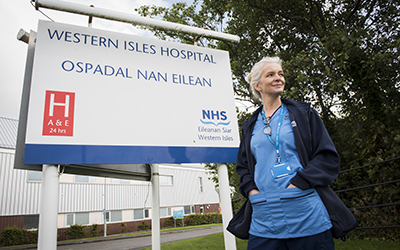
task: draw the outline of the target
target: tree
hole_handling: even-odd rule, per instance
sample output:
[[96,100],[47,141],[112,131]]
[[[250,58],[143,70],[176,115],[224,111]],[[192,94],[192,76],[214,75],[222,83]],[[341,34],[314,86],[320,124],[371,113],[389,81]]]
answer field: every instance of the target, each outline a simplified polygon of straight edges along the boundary
[[[239,100],[246,100],[256,105],[261,104],[251,93],[246,77],[253,64],[266,55],[278,55],[283,59],[287,86],[284,96],[295,100],[311,102],[313,106],[320,114],[341,156],[341,170],[348,169],[400,156],[400,47],[400,0],[394,0],[248,0],[240,1],[234,0],[196,1],[190,6],[183,4],[173,5],[171,9],[143,8],[138,13],[151,16],[159,16],[166,21],[176,21],[198,27],[205,27],[238,35],[242,39],[239,44],[222,41],[218,42],[201,39],[201,45],[227,50],[230,54],[234,88],[236,96]],[[335,182],[334,188],[353,187],[365,184],[400,179],[399,162],[394,162],[386,165],[374,166],[357,173],[352,172],[342,176]],[[387,194],[399,192],[399,184],[388,186],[386,192],[378,189],[343,195],[347,205],[353,207],[383,203],[399,202],[399,197]],[[157,30],[156,35],[163,38],[192,44],[196,37]],[[392,207],[397,214],[400,210]]]

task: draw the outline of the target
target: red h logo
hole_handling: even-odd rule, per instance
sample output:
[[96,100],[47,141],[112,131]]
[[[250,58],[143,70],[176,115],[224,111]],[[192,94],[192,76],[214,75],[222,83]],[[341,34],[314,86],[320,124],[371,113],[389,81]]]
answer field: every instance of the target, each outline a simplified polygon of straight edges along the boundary
[[52,91],[47,90],[46,92],[44,113],[43,130],[42,135],[57,136],[73,136],[74,106],[75,97],[75,93],[70,92],[66,92]]

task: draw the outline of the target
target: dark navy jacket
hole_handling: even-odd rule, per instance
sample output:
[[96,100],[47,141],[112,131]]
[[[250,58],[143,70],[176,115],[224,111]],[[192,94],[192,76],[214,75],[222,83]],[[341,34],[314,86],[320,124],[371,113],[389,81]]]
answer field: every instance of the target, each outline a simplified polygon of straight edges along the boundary
[[[329,213],[333,226],[333,233],[336,238],[342,237],[347,232],[355,228],[357,223],[353,215],[337,196],[329,187],[334,181],[338,175],[340,166],[340,158],[330,137],[321,119],[315,110],[311,108],[309,103],[299,102],[282,98],[281,100],[287,107],[292,125],[297,149],[300,161],[304,169],[296,174],[292,179],[291,183],[301,189],[316,188]],[[250,118],[242,124],[242,136],[237,158],[237,172],[240,176],[240,191],[244,197],[248,198],[248,192],[253,189],[257,189],[254,179],[255,166],[256,162],[251,152],[250,143],[253,129],[258,115],[263,107],[259,107]],[[340,231],[335,233],[335,229]]]
[[[300,161],[304,169],[296,174],[292,180],[292,184],[302,189],[314,188],[318,186],[327,186],[333,183],[338,175],[340,166],[340,158],[328,133],[322,121],[315,110],[311,108],[309,103],[298,102],[282,98],[282,101],[287,107],[292,125],[297,149]],[[261,106],[251,117],[251,118],[243,123],[241,143],[239,148],[237,160],[237,171],[240,176],[241,183],[240,190],[243,196],[248,197],[248,192],[252,189],[257,189],[254,181],[255,161],[250,148],[250,143],[253,129],[258,115],[262,108]]]

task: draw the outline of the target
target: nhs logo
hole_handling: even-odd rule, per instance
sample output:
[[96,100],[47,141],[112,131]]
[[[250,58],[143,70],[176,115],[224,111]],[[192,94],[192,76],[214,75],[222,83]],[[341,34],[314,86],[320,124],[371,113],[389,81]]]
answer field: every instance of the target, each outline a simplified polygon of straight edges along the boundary
[[226,111],[205,110],[204,110],[202,110],[202,119],[199,120],[204,124],[211,124],[215,126],[217,126],[221,125],[226,126],[230,124],[230,121],[227,120],[227,116]]

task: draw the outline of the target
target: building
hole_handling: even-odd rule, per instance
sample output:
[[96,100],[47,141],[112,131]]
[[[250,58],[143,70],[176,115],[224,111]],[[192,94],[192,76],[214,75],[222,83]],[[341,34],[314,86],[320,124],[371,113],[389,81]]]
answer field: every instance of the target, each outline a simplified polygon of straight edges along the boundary
[[[59,239],[63,240],[66,235],[61,232],[73,224],[81,224],[88,225],[99,224],[99,230],[104,223],[103,212],[105,209],[109,234],[119,233],[123,231],[137,231],[137,225],[145,221],[150,225],[151,215],[151,187],[150,182],[121,179],[65,174],[60,173],[59,186],[58,217]],[[0,232],[6,227],[15,225],[21,228],[38,229],[41,193],[41,172],[35,171],[14,169],[14,161],[18,122],[17,120],[0,117]],[[178,165],[160,165],[159,169],[160,175],[160,214],[162,226],[165,218],[171,217],[176,210],[183,210],[185,215],[197,213],[219,212],[219,197],[214,188],[214,184],[209,178],[210,176],[201,164],[180,164]]]

